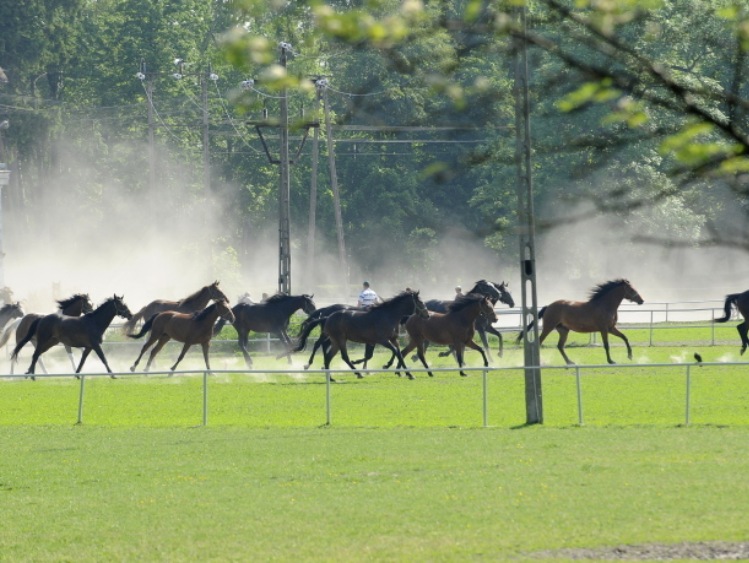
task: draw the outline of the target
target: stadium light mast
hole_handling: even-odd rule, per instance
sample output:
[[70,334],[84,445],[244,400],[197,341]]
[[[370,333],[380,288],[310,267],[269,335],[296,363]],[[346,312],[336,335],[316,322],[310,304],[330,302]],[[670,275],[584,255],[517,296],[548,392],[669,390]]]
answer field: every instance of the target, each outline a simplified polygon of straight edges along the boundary
[[[516,186],[518,206],[517,212],[522,304],[522,323],[524,327],[532,321],[537,321],[538,308],[537,303],[535,250],[535,223],[533,199],[533,188],[531,168],[531,149],[530,116],[527,52],[525,37],[526,31],[526,7],[518,7],[518,21],[520,33],[515,37],[515,69],[514,84],[516,135]],[[526,331],[523,340],[525,375],[526,424],[538,424],[543,423],[540,358],[538,335],[538,322],[534,322],[533,329]]]

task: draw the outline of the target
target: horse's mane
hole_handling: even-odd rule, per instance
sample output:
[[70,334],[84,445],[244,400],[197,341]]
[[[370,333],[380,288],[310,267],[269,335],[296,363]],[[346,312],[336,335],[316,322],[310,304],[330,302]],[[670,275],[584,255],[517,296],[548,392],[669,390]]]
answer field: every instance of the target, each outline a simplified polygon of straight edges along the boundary
[[88,294],[78,293],[66,299],[61,300],[57,300],[58,305],[61,310],[71,305],[75,302],[81,300],[85,301],[89,299]]
[[453,312],[457,312],[479,301],[483,301],[486,297],[483,295],[477,294],[473,294],[463,295],[451,303],[448,307],[449,311]]
[[592,289],[590,293],[590,300],[592,301],[598,299],[602,297],[612,290],[624,284],[629,285],[629,281],[620,277],[619,279],[611,280],[600,284]]
[[382,302],[374,305],[368,309],[371,310],[377,308],[386,308],[399,301],[407,297],[410,297],[414,295],[418,295],[418,291],[409,291],[405,290],[389,299],[383,300]]
[[184,298],[178,301],[179,306],[185,304],[183,303],[189,302],[198,298],[202,292],[207,291],[210,286],[206,285]]
[[204,319],[207,316],[214,310],[218,307],[216,302],[215,302],[204,309],[193,314],[193,317],[196,321]]
[[3,313],[12,309],[20,309],[20,305],[17,303],[7,303],[0,307],[0,313]]
[[276,303],[287,300],[291,297],[287,294],[282,292],[280,292],[271,296],[266,299],[265,303]]
[[502,293],[499,289],[497,285],[492,282],[483,279],[476,282],[473,288],[466,293],[473,293],[486,294],[484,289],[493,290],[495,293],[491,296],[497,299],[501,296]]

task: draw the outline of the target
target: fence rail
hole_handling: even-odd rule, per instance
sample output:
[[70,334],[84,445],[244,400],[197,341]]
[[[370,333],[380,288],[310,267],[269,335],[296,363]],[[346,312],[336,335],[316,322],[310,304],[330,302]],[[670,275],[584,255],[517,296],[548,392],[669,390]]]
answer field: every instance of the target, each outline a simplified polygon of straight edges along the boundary
[[[275,370],[264,369],[242,370],[206,370],[154,371],[147,374],[142,372],[92,373],[80,373],[76,424],[83,424],[84,414],[85,384],[88,379],[102,377],[134,378],[158,375],[183,376],[202,375],[202,426],[207,426],[209,419],[209,375],[230,374],[261,375],[278,374],[284,375],[297,374],[322,374],[325,378],[325,425],[329,426],[333,425],[333,395],[332,390],[337,384],[333,382],[332,375],[338,373],[352,373],[349,368],[296,370],[291,369]],[[737,367],[748,368],[749,362],[707,362],[698,364],[659,363],[637,364],[618,364],[614,366],[607,364],[564,366],[540,366],[543,372],[558,371],[575,376],[578,426],[584,425],[584,400],[582,381],[584,372],[592,370],[605,371],[609,370],[655,368],[666,368],[670,370],[682,370],[684,377],[684,425],[689,425],[691,421],[691,382],[692,370],[696,367],[732,368]],[[482,423],[485,428],[490,426],[488,405],[489,383],[489,373],[505,374],[525,370],[521,365],[510,367],[463,367],[466,372],[480,372],[482,376]],[[361,369],[360,373],[373,374],[395,374],[395,369]],[[75,374],[37,374],[36,378],[73,378]],[[432,372],[440,373],[445,372],[455,373],[457,368],[431,368]],[[426,374],[429,370],[421,368],[410,368],[409,371],[415,374]],[[24,379],[26,375],[4,375],[3,379]]]

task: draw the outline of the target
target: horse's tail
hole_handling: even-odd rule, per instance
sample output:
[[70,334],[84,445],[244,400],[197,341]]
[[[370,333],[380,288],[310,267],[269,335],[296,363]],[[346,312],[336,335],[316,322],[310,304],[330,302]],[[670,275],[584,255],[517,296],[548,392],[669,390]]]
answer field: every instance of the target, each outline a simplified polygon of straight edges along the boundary
[[307,319],[302,323],[300,332],[297,338],[297,345],[292,350],[292,352],[297,352],[301,351],[305,348],[307,339],[311,331],[318,325],[323,326],[327,317],[321,317],[314,319]]
[[22,319],[16,319],[15,321],[7,324],[0,335],[0,347],[4,346],[8,341],[11,335],[16,329],[20,323]]
[[151,330],[154,320],[158,314],[158,313],[152,316],[143,326],[138,334],[133,334],[129,333],[127,334],[130,338],[137,339],[141,337],[149,331]]
[[736,302],[741,294],[731,294],[726,296],[724,307],[724,316],[720,318],[714,319],[714,322],[718,322],[723,323],[727,322],[731,316],[731,307],[736,304]]
[[29,342],[33,337],[36,333],[41,318],[36,318],[32,323],[23,339],[19,342],[18,342],[11,355],[11,360],[13,361],[17,360],[18,354],[25,344]]
[[[533,326],[535,323],[535,318],[520,332],[516,340],[517,343],[519,343]],[[541,308],[538,312],[538,319],[542,319],[547,308],[546,306]]]

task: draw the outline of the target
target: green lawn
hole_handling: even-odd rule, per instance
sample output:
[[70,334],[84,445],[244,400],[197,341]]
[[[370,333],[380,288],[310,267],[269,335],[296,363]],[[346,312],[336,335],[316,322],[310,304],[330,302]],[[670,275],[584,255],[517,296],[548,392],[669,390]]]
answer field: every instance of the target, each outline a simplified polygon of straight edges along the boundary
[[[698,350],[707,363],[738,359],[738,346],[636,346],[632,363],[620,345],[611,350],[620,366],[580,370],[585,424],[578,427],[576,369],[563,369],[554,336],[542,351],[545,425],[525,426],[522,352],[512,345],[494,365],[514,368],[487,373],[489,428],[483,428],[483,383],[480,370],[463,379],[456,372],[418,373],[412,382],[389,373],[373,373],[360,380],[350,373],[336,374],[341,383],[331,385],[331,426],[326,426],[326,387],[322,373],[284,373],[285,361],[257,354],[259,373],[241,374],[242,363],[235,350],[217,351],[213,367],[228,370],[208,377],[208,427],[202,427],[203,375],[86,377],[82,426],[76,424],[80,383],[69,377],[0,380],[0,561],[234,561],[396,561],[535,560],[537,552],[566,548],[707,541],[745,541],[749,528],[744,516],[749,502],[746,449],[749,444],[749,366],[695,365],[691,355]],[[583,366],[605,361],[601,347],[570,346],[569,356]],[[684,426],[686,366],[691,377],[691,425]],[[132,362],[132,353],[111,350],[109,362],[120,369]],[[454,367],[452,358],[438,360],[434,351],[428,357],[437,366]],[[185,366],[199,367],[202,360],[195,350]],[[470,366],[481,365],[475,351],[467,357]],[[380,367],[386,358],[380,353],[371,365]],[[174,360],[165,349],[162,368]],[[668,367],[650,367],[645,362],[668,363]]]

